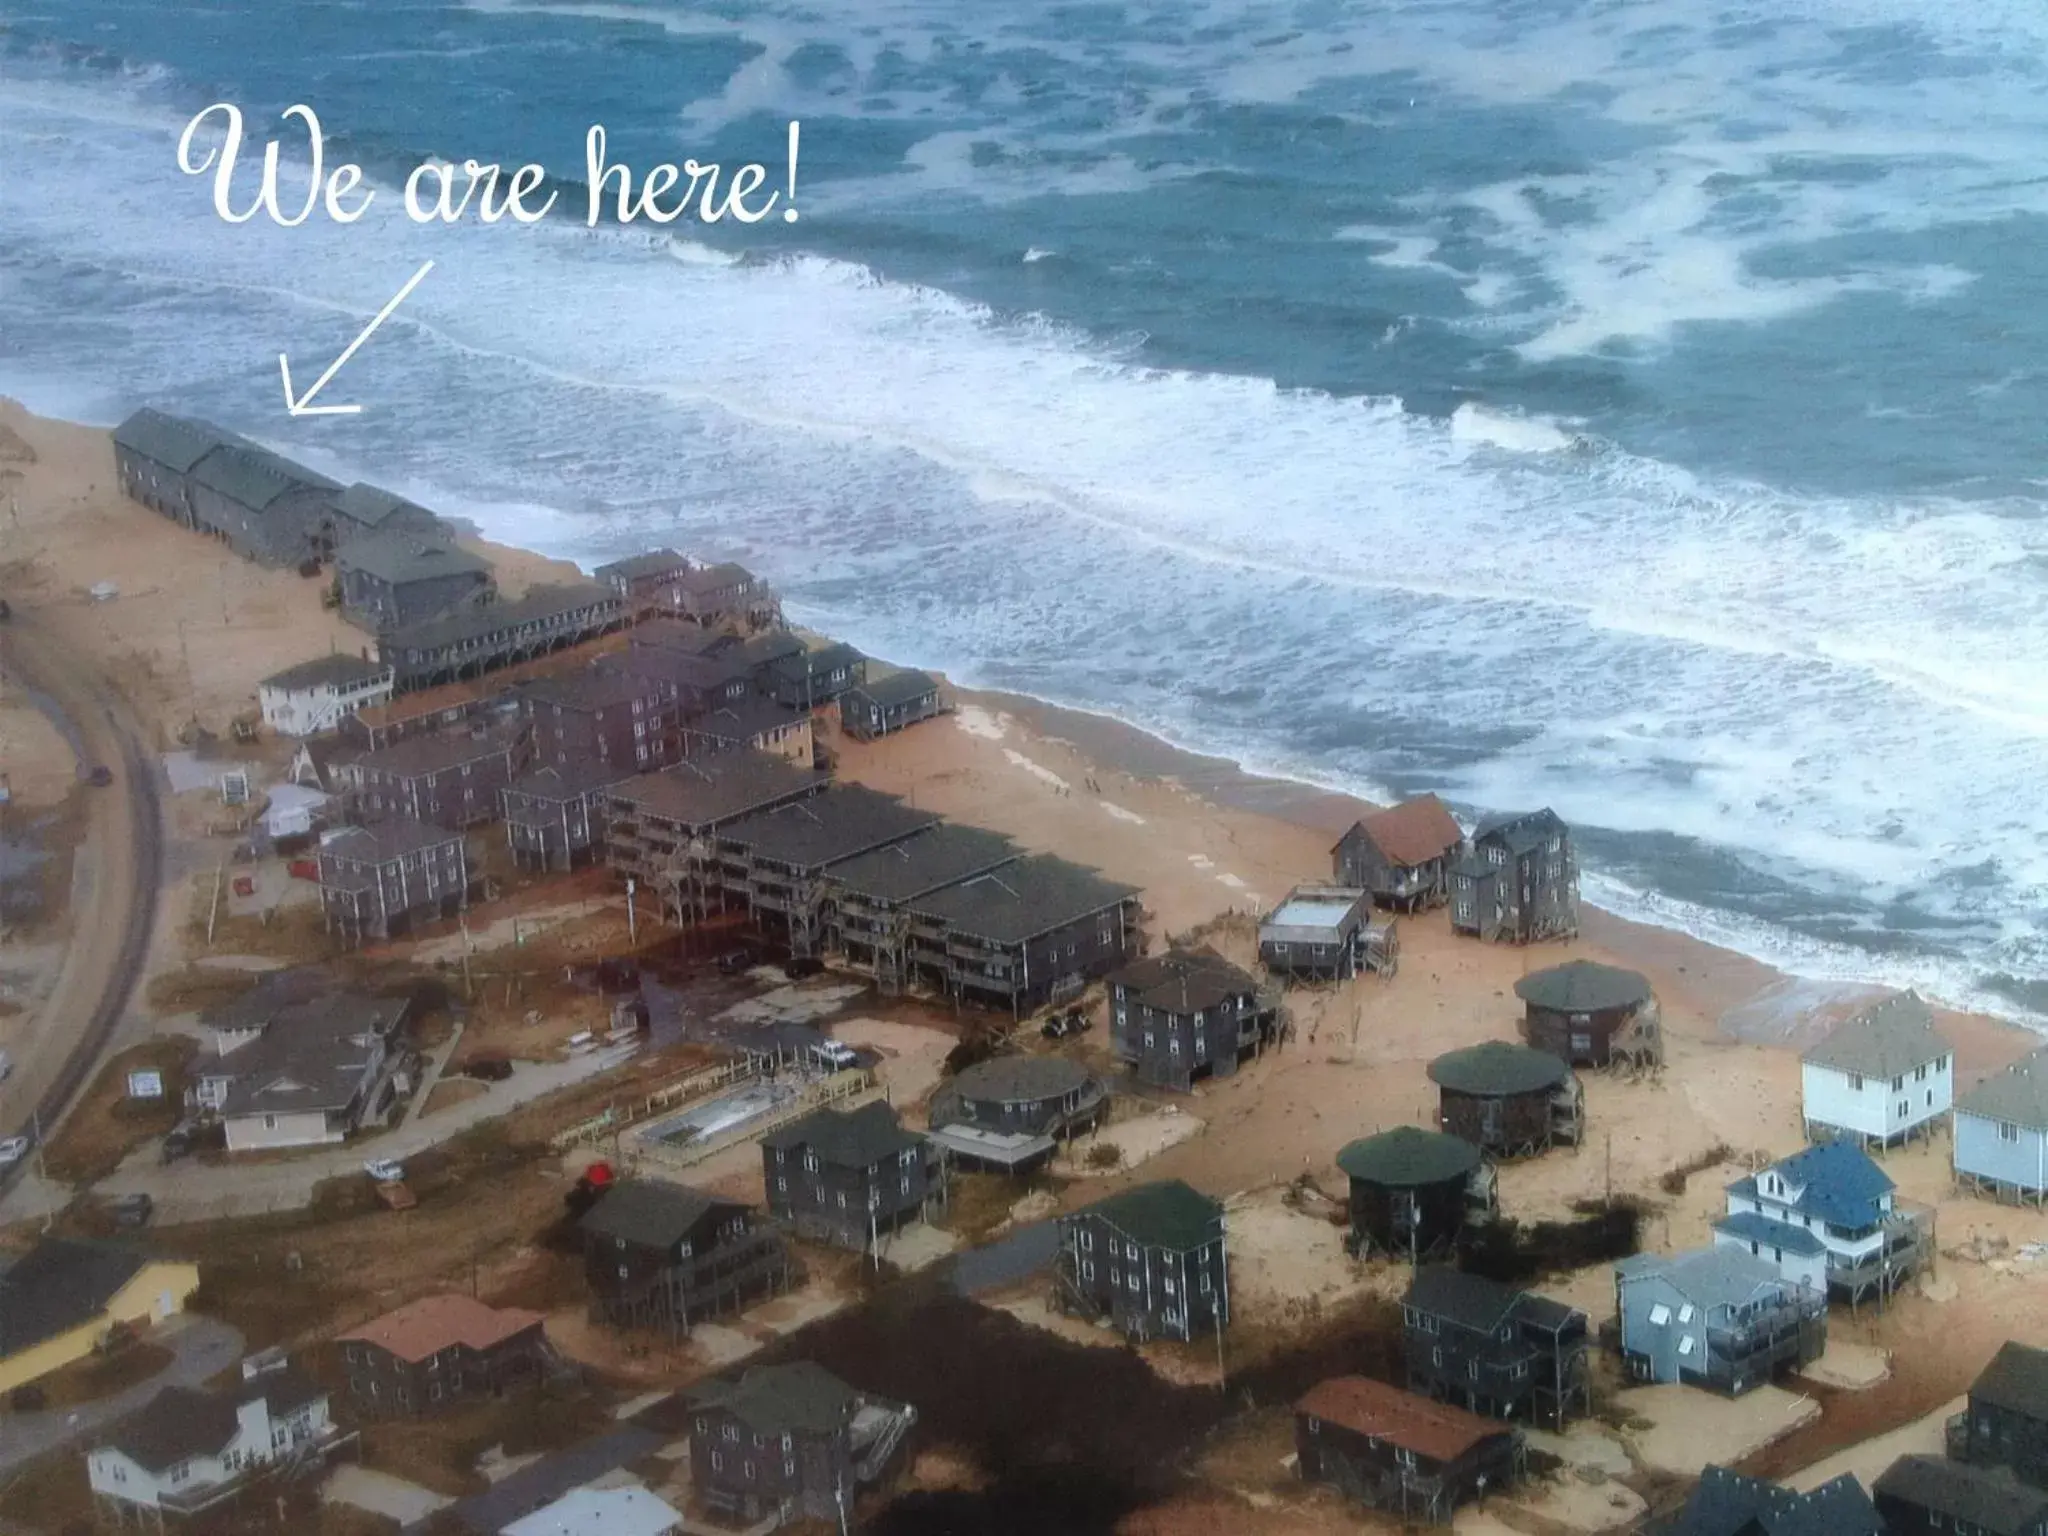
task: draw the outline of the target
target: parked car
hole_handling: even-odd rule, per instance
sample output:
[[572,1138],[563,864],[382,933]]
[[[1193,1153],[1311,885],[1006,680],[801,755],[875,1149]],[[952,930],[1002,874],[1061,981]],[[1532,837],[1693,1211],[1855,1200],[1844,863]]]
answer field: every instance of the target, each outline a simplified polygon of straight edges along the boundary
[[822,960],[812,957],[791,957],[782,962],[781,968],[787,977],[793,980],[803,979],[820,974],[824,968]]
[[185,1127],[176,1127],[164,1137],[161,1150],[161,1161],[165,1164],[170,1164],[190,1154],[192,1150],[192,1132]]
[[858,1065],[859,1058],[856,1051],[842,1042],[826,1039],[813,1046],[813,1054],[824,1065],[835,1070],[845,1070]]
[[1064,1014],[1055,1013],[1046,1019],[1041,1032],[1045,1038],[1059,1039],[1083,1033],[1091,1027],[1092,1021],[1083,1010],[1073,1009]]
[[402,1163],[396,1160],[386,1159],[374,1159],[364,1162],[364,1170],[372,1179],[380,1183],[397,1183],[404,1181],[405,1171]]
[[720,973],[726,975],[742,974],[755,966],[755,957],[751,952],[743,949],[726,952],[719,956],[716,963]]
[[116,1226],[124,1228],[137,1228],[147,1225],[153,1215],[153,1198],[145,1192],[118,1197],[111,1205]]
[[22,1160],[31,1151],[32,1141],[28,1136],[14,1136],[0,1141],[0,1168],[10,1167]]

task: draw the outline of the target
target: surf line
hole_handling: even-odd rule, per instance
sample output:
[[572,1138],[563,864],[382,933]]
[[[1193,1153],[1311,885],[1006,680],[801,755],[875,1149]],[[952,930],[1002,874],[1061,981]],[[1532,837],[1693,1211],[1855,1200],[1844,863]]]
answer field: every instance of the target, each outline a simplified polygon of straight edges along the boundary
[[[282,113],[292,151],[311,162],[302,198],[294,212],[279,184],[285,144],[275,137],[264,142],[254,195],[237,207],[236,182],[246,162],[244,114],[233,103],[217,102],[191,117],[176,146],[179,169],[189,176],[211,176],[213,210],[227,224],[244,224],[263,216],[283,227],[297,227],[318,214],[337,224],[357,223],[379,195],[357,163],[344,162],[327,169],[324,132],[313,108],[297,103]],[[733,168],[721,191],[722,165],[692,159],[654,164],[638,179],[629,164],[608,160],[606,128],[592,123],[585,136],[587,225],[594,228],[604,219],[607,193],[615,193],[615,222],[668,224],[691,214],[704,224],[762,222],[780,205],[784,222],[795,223],[800,122],[789,121],[782,186],[770,190],[768,165],[754,161]],[[526,162],[508,173],[500,162],[434,160],[420,163],[406,176],[402,196],[406,216],[415,224],[453,224],[471,217],[484,224],[534,224],[551,213],[559,198],[543,166]]]

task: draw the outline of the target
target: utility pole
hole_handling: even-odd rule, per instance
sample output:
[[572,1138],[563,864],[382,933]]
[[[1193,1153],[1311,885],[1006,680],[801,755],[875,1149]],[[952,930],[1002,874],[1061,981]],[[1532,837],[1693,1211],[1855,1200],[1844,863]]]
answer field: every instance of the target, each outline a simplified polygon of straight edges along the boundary
[[1605,1178],[1604,1207],[1611,1209],[1612,1203],[1612,1131],[1610,1127],[1605,1134]]
[[629,925],[629,945],[637,946],[637,924],[635,902],[637,883],[634,878],[629,877],[626,882],[626,890]]

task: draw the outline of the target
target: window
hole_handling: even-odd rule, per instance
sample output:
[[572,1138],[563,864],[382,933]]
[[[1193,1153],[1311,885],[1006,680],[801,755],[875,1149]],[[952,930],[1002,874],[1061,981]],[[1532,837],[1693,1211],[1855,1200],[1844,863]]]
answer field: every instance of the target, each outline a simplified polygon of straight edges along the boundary
[[694,1424],[694,1429],[696,1433],[701,1434],[705,1433],[707,1428],[707,1423],[706,1419],[700,1416],[695,1419]]
[[1865,1087],[1863,1075],[1852,1072],[1849,1076],[1849,1091],[1861,1093]]
[[1443,1353],[1441,1348],[1432,1348],[1431,1353],[1431,1363],[1436,1366],[1441,1366],[1443,1363]]
[[788,1187],[786,1177],[778,1177],[776,1181],[776,1185],[778,1192],[786,1193]]
[[1413,1470],[1416,1464],[1416,1459],[1413,1452],[1404,1448],[1396,1448],[1395,1457],[1397,1464],[1403,1468]]
[[1678,1347],[1678,1353],[1682,1356],[1689,1356],[1693,1353],[1695,1345],[1695,1337],[1688,1335],[1680,1340]]
[[1092,1260],[1082,1260],[1081,1269],[1084,1280],[1093,1280],[1095,1272],[1095,1268]]
[[1079,1246],[1083,1252],[1092,1251],[1093,1245],[1092,1233],[1084,1230],[1079,1234]]
[[1478,1359],[1468,1360],[1468,1377],[1473,1380],[1477,1380],[1480,1374],[1480,1365]]
[[717,1451],[713,1451],[710,1455],[710,1459],[711,1465],[714,1471],[723,1469],[723,1459],[721,1453]]
[[629,1266],[623,1264],[618,1266],[617,1273],[619,1279],[623,1280],[629,1278]]
[[1126,1277],[1127,1288],[1134,1293],[1140,1289],[1140,1274],[1136,1271],[1128,1271]]
[[1652,1307],[1649,1314],[1649,1321],[1652,1326],[1662,1327],[1667,1325],[1671,1318],[1671,1312],[1668,1306],[1660,1303]]
[[2019,1133],[2020,1129],[2017,1124],[2008,1122],[2000,1122],[1998,1127],[2000,1140],[2010,1142],[2017,1142],[2020,1138]]
[[1680,1324],[1689,1324],[1695,1313],[1695,1309],[1689,1302],[1681,1306],[1678,1313],[1678,1320]]
[[730,1442],[738,1442],[740,1435],[738,1427],[727,1423],[722,1430],[723,1438]]
[[794,1478],[796,1473],[796,1464],[793,1456],[786,1456],[783,1463],[783,1470],[785,1478]]

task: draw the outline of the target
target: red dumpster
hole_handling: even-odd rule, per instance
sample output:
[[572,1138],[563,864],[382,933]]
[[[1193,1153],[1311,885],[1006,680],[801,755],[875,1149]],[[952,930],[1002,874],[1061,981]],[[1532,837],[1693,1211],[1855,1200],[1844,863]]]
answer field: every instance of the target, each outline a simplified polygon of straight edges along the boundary
[[295,859],[288,862],[288,873],[292,878],[317,881],[319,873],[317,860],[309,859]]
[[233,884],[233,891],[236,896],[244,897],[253,896],[255,889],[255,883],[253,877],[245,875],[235,877]]

